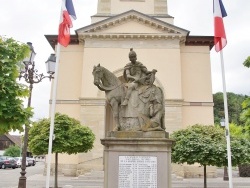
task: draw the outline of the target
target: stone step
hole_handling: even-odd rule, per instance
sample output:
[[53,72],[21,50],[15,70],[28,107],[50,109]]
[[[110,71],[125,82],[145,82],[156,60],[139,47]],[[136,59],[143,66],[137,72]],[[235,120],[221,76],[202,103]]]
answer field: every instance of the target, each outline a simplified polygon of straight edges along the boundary
[[83,175],[78,176],[78,180],[102,180],[103,182],[104,176],[104,172],[102,171],[93,171],[86,173]]
[[171,174],[171,176],[172,180],[181,181],[183,180],[183,177],[178,176],[175,174]]
[[[66,185],[67,186],[63,186],[63,188],[82,188],[82,186],[78,186]],[[94,186],[87,185],[89,186],[84,186],[84,188],[103,188],[103,186],[96,186],[92,185]]]
[[96,176],[104,176],[104,171],[99,171],[96,170],[86,173],[85,174]]

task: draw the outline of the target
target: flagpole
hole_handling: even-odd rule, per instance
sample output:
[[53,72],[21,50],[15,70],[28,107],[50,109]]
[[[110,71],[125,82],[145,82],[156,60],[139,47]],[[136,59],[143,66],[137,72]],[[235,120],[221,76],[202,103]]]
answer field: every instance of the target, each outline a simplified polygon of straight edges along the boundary
[[59,65],[60,55],[60,46],[61,46],[58,42],[57,46],[56,55],[56,64],[54,80],[53,88],[52,99],[51,113],[50,118],[51,118],[50,123],[50,128],[49,143],[48,152],[47,169],[46,186],[46,188],[49,188],[50,176],[51,159],[52,147],[53,138],[54,130],[54,126],[55,112],[56,98],[57,92],[58,74]]
[[[59,66],[61,46],[58,42],[57,44],[56,53],[56,63],[53,86],[52,97],[52,101],[50,117],[50,127],[49,142],[47,164],[46,182],[46,188],[49,188],[50,180],[50,176],[51,160],[52,146],[54,131],[55,109],[56,107],[57,85],[58,81]],[[61,23],[62,19],[62,9],[63,3],[64,1],[62,0],[62,2],[60,14],[60,19],[59,24]]]
[[229,188],[233,188],[232,177],[232,172],[231,155],[230,137],[229,120],[228,115],[228,111],[227,96],[226,89],[225,74],[224,65],[223,50],[220,51],[221,67],[222,72],[223,90],[224,105],[225,119],[225,130],[227,146],[228,165],[228,169],[229,183]]

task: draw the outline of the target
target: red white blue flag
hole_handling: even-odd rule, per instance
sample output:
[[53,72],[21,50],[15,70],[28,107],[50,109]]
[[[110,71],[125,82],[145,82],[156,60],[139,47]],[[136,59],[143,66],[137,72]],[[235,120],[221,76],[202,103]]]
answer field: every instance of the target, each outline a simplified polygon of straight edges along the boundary
[[226,11],[222,2],[222,0],[213,0],[213,4],[214,22],[214,43],[216,52],[218,52],[220,51],[226,46],[227,42],[224,26],[223,19],[223,17],[226,17],[227,15]]
[[73,25],[72,20],[75,20],[76,18],[76,16],[72,0],[63,0],[62,7],[62,17],[61,22],[59,26],[58,43],[59,43],[65,47],[67,47],[70,41],[70,28],[74,26]]

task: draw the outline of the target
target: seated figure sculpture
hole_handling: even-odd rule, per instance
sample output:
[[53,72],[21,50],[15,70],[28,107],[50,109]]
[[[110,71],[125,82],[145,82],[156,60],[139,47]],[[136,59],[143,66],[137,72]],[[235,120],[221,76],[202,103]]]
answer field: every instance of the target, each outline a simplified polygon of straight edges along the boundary
[[164,102],[165,100],[162,89],[154,85],[155,77],[157,70],[148,71],[146,67],[141,63],[137,60],[137,56],[131,47],[129,54],[130,63],[127,64],[124,68],[124,72],[123,76],[126,83],[122,83],[114,74],[105,68],[99,65],[95,66],[93,70],[94,79],[94,83],[100,90],[105,91],[108,104],[110,104],[115,122],[114,131],[160,131],[165,130],[165,106]]
[[137,61],[137,56],[135,52],[134,53],[133,48],[130,49],[129,58],[131,62],[127,64],[124,68],[124,77],[127,82],[128,90],[127,90],[125,98],[122,104],[120,104],[124,106],[128,105],[128,101],[131,95],[131,92],[139,86],[145,84],[145,83],[147,76],[145,75],[149,75],[151,72],[147,70],[147,69],[141,62]]

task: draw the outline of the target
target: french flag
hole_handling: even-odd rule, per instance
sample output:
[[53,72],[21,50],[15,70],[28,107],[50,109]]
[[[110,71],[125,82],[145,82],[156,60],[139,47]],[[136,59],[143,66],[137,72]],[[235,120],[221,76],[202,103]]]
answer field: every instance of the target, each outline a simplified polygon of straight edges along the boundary
[[226,46],[227,42],[224,26],[223,19],[223,17],[226,17],[227,15],[226,11],[223,5],[222,0],[213,0],[213,5],[214,5],[213,9],[214,17],[214,39],[215,51],[218,52],[220,51]]
[[59,43],[65,47],[67,47],[70,41],[70,28],[74,26],[73,25],[72,20],[76,20],[76,16],[72,0],[63,0],[62,7],[62,17],[61,22],[59,25],[58,43]]

